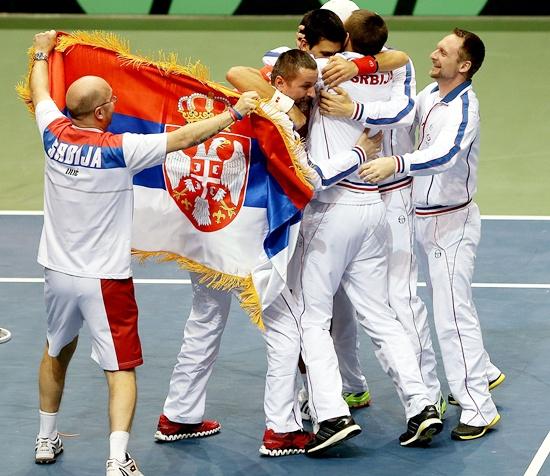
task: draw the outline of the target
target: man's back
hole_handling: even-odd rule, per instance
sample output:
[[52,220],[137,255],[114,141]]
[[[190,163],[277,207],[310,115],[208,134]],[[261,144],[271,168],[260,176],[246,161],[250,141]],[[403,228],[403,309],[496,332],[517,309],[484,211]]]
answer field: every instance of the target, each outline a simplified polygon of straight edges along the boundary
[[[386,129],[410,125],[414,117],[414,105],[415,85],[412,65],[410,63],[394,72],[379,73],[363,76],[357,76],[352,79],[341,84],[340,87],[346,91],[354,101],[368,105],[373,114],[365,114],[366,121],[359,121],[354,118],[340,118],[321,115],[318,101],[314,102],[310,123],[308,139],[308,151],[313,161],[329,159],[338,152],[353,147],[357,139],[366,127],[370,127],[372,135],[379,129]],[[372,186],[363,182],[356,174],[353,174],[336,186],[353,190],[373,190]],[[344,58],[358,58],[363,55],[345,51]],[[320,70],[324,67],[325,59],[317,60]],[[333,190],[324,195],[335,194]],[[389,139],[385,141],[389,148]]]
[[36,112],[37,121],[44,144],[45,158],[45,204],[44,223],[38,258],[39,263],[50,269],[78,276],[119,279],[130,277],[130,239],[133,204],[132,175],[142,168],[164,160],[166,145],[166,135],[139,136],[130,134],[115,135],[91,128],[78,128],[58,110],[53,101],[42,101],[37,105]]

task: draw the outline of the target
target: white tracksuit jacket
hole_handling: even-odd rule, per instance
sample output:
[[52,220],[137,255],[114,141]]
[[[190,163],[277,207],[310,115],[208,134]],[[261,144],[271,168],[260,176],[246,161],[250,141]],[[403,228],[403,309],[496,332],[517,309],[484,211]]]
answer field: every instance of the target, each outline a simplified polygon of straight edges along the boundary
[[419,143],[418,150],[398,157],[401,166],[399,172],[405,172],[415,177],[413,189],[414,201],[418,216],[429,216],[457,210],[470,203],[477,189],[477,173],[479,150],[479,103],[471,85],[471,81],[465,81],[441,99],[437,83],[432,83],[418,94],[416,120],[419,126]]

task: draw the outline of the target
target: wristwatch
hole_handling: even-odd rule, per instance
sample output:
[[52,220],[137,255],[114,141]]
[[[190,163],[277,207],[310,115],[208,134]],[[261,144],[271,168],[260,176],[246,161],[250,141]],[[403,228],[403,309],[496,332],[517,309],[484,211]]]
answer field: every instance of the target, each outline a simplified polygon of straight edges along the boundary
[[47,61],[48,59],[48,54],[44,52],[39,51],[34,53],[34,57],[33,57],[35,61],[39,61],[42,60]]

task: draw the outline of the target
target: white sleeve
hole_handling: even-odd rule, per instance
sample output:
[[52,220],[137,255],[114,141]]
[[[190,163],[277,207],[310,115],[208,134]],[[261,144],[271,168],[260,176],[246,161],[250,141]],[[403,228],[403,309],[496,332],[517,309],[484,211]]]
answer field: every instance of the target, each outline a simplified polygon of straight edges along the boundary
[[453,167],[459,156],[465,155],[479,133],[479,108],[477,100],[470,101],[467,92],[447,111],[446,123],[441,128],[433,142],[429,147],[398,157],[405,172],[411,175],[421,176],[439,174]]
[[273,66],[276,62],[278,58],[282,53],[290,50],[291,49],[285,46],[281,47],[275,48],[264,53],[263,58],[262,56],[262,61],[265,66]]
[[390,99],[385,101],[374,101],[366,103],[355,103],[355,109],[352,119],[360,122],[364,124],[368,127],[375,127],[381,129],[391,129],[399,127],[409,127],[413,122],[415,114],[415,108],[416,86],[414,68],[410,60],[406,65],[395,70],[393,74],[392,86]]
[[151,134],[146,134],[124,133],[122,141],[124,158],[126,165],[131,172],[135,174],[144,169],[161,163],[166,159],[167,133]]
[[66,118],[57,107],[52,99],[41,100],[36,106],[35,109],[35,117],[41,136],[43,136],[45,128],[55,120],[59,118]]
[[311,161],[308,155],[308,164],[312,172],[310,179],[315,191],[319,191],[327,189],[336,184],[357,170],[358,167],[366,161],[367,157],[365,152],[360,146],[356,146],[349,151],[339,153],[335,155],[330,159],[326,159],[315,162]]

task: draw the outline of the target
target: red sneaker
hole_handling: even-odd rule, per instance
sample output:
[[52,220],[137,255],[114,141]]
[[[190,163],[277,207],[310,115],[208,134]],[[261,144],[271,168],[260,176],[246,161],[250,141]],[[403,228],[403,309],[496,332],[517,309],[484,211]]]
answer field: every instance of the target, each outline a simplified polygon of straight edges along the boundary
[[221,427],[218,421],[205,420],[200,423],[194,424],[184,424],[170,421],[164,414],[161,414],[154,438],[160,441],[174,441],[183,439],[204,437],[212,435],[219,432]]
[[263,444],[259,450],[260,454],[267,456],[282,456],[305,453],[305,447],[313,438],[314,434],[302,430],[298,430],[293,432],[283,433],[277,433],[270,429],[266,429],[263,438]]

